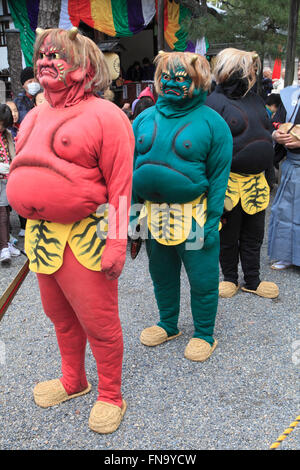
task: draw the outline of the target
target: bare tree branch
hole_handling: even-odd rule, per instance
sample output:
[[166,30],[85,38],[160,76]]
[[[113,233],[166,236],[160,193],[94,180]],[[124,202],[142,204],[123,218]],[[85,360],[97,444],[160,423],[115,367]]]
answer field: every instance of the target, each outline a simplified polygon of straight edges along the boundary
[[236,9],[241,8],[243,8],[238,5],[234,5],[229,2],[230,1],[223,0],[222,4],[223,4],[231,8]]
[[221,21],[223,19],[223,15],[219,13],[218,12],[218,11],[213,8],[209,7],[207,7],[207,13],[211,14],[213,16],[218,20]]

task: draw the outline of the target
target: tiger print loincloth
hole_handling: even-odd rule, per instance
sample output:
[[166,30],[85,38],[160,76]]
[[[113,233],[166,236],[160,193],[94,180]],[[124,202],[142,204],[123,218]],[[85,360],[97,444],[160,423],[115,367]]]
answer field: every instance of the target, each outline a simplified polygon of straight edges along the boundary
[[263,172],[257,175],[244,175],[244,176],[231,172],[229,176],[228,186],[226,192],[226,198],[229,198],[232,202],[232,209],[236,206],[240,199],[243,210],[249,215],[253,215],[267,208],[269,204],[270,190],[264,174]]
[[206,193],[202,193],[196,200],[184,204],[174,203],[169,204],[167,203],[156,203],[149,201],[145,201],[139,220],[140,222],[147,217],[147,222],[148,228],[152,236],[161,244],[170,246],[177,245],[186,241],[191,231],[192,225],[192,219],[195,219],[197,223],[200,227],[204,227],[207,215],[207,197]]
[[103,209],[101,213],[95,213],[78,222],[67,224],[63,224],[40,220],[27,220],[25,236],[25,250],[30,262],[29,266],[31,271],[38,273],[51,274],[57,271],[62,266],[65,246],[68,243],[72,251],[78,262],[88,269],[95,271],[101,271],[101,258],[105,245],[108,228],[108,211]]

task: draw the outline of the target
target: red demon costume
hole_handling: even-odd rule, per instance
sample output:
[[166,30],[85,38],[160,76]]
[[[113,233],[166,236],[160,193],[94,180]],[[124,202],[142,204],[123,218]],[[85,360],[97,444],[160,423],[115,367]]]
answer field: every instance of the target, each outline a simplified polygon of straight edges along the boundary
[[[118,314],[117,278],[121,272],[125,261],[127,237],[127,217],[130,201],[134,139],[130,124],[125,114],[113,104],[95,96],[94,92],[108,87],[110,81],[107,67],[102,54],[93,42],[77,33],[77,29],[67,32],[60,29],[39,31],[35,47],[36,76],[45,90],[47,102],[32,110],[22,122],[16,146],[17,156],[11,167],[7,192],[10,203],[17,212],[28,219],[26,229],[25,248],[30,261],[30,269],[37,273],[44,310],[54,324],[62,359],[62,378],[40,383],[34,388],[34,399],[39,406],[48,407],[88,392],[91,388],[86,379],[84,364],[86,342],[88,338],[97,366],[99,378],[99,391],[98,400],[91,412],[89,424],[93,430],[102,433],[113,432],[119,426],[127,405],[121,395],[121,376],[123,347],[122,332]],[[109,210],[102,206],[109,202]]]

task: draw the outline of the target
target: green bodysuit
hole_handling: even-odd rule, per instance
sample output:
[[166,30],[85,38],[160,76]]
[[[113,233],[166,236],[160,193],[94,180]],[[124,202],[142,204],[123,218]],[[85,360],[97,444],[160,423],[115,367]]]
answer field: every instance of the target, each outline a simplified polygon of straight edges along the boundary
[[[133,125],[136,142],[133,181],[133,203],[145,203],[148,213],[149,236],[146,243],[150,271],[160,315],[159,325],[171,336],[178,333],[177,325],[180,307],[180,270],[183,263],[187,273],[191,290],[191,306],[194,324],[194,337],[203,339],[213,345],[213,333],[218,301],[219,267],[219,221],[222,214],[232,157],[232,137],[228,126],[218,114],[204,105],[206,94],[203,90],[194,88],[192,98],[187,95],[192,82],[180,62],[177,67],[162,73],[161,80],[161,93],[155,106],[149,108],[137,117]],[[201,242],[201,227],[204,223],[204,246]],[[182,217],[180,210],[184,205],[187,209]],[[153,207],[149,224],[149,211]]]

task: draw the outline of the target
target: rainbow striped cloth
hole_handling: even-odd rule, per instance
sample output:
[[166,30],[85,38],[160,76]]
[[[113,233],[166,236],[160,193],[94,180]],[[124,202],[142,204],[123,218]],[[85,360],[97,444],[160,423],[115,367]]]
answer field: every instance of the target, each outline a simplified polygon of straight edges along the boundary
[[27,66],[32,66],[33,46],[35,39],[35,30],[37,27],[39,7],[39,0],[8,0],[8,4],[15,27],[20,30],[20,37],[21,45],[24,56],[25,61]]
[[[89,25],[89,26],[102,32],[110,36],[128,37],[139,32],[143,29],[150,23],[157,11],[157,0],[62,0],[60,28],[68,29],[73,25],[78,27],[80,20]],[[169,0],[164,0],[164,29],[165,39],[171,49],[182,51],[186,50],[188,46],[187,38],[188,33],[182,26],[184,19],[191,14],[189,9]]]
[[129,37],[137,33],[146,28],[153,18],[155,14],[155,4],[153,0],[66,0],[62,0],[62,8],[67,7],[71,23],[75,26],[78,26],[81,20],[89,26],[102,32],[110,36]]
[[[188,33],[182,26],[183,20],[189,16],[191,11],[174,1],[164,0],[164,33],[165,39],[170,48],[177,51],[184,51],[188,48],[189,50],[187,38]],[[156,5],[157,7],[158,0],[156,0]]]

